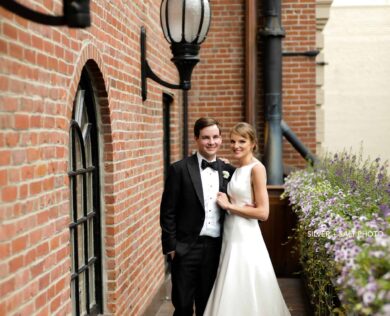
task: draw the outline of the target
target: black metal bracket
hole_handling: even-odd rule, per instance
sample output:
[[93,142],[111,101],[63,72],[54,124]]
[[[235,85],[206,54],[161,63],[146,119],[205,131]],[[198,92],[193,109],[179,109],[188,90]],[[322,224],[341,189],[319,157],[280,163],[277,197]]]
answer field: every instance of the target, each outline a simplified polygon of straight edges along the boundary
[[144,27],[141,27],[140,45],[141,49],[141,88],[142,98],[144,102],[147,98],[147,77],[158,83],[166,87],[173,89],[181,89],[183,88],[181,84],[172,84],[165,81],[159,78],[153,71],[150,67],[146,58],[146,31]]
[[301,56],[312,57],[316,57],[318,55],[320,51],[318,50],[310,50],[312,51],[298,52],[292,52],[286,51],[281,54],[284,56]]
[[57,26],[61,26],[65,25],[69,27],[81,28],[85,28],[91,26],[91,21],[89,4],[89,0],[63,0],[63,16],[55,16],[37,12],[13,0],[8,0],[4,1],[1,1],[0,5],[7,10],[19,16],[34,22],[46,25]]

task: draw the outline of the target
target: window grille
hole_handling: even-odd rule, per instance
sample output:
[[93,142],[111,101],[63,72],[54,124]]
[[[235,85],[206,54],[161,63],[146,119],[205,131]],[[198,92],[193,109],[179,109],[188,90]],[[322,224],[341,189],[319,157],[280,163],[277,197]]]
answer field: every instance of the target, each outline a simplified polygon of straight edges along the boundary
[[87,74],[85,70],[82,75],[74,103],[72,119],[70,126],[70,160],[68,173],[70,185],[71,224],[69,223],[71,247],[71,294],[73,310],[73,315],[96,315],[102,312],[102,293],[101,258],[100,211],[99,168],[98,136],[93,91]]

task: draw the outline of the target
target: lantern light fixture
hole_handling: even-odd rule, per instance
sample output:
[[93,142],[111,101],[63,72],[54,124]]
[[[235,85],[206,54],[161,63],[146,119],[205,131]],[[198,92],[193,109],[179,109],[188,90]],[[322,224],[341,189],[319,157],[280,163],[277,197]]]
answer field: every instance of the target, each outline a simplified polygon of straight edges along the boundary
[[146,58],[146,32],[144,27],[141,27],[140,45],[141,47],[141,81],[142,97],[145,102],[147,96],[147,77],[166,87],[173,89],[178,89],[189,90],[191,87],[191,78],[192,72],[195,66],[199,61],[199,53],[200,45],[205,39],[209,29],[211,18],[210,6],[208,0],[162,0],[160,10],[160,20],[165,39],[169,42],[173,57],[171,60],[176,66],[178,70],[180,80],[179,84],[171,84],[159,78],[150,67]]

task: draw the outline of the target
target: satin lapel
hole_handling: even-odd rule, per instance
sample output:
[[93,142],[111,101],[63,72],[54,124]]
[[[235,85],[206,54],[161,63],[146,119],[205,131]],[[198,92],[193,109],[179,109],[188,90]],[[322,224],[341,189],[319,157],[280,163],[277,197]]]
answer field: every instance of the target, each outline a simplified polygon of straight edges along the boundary
[[223,178],[222,161],[218,159],[217,158],[218,166],[219,183],[219,191],[222,192],[223,192]]
[[200,173],[197,155],[193,155],[189,160],[187,165],[189,173],[195,189],[197,195],[204,209],[204,200],[203,191]]

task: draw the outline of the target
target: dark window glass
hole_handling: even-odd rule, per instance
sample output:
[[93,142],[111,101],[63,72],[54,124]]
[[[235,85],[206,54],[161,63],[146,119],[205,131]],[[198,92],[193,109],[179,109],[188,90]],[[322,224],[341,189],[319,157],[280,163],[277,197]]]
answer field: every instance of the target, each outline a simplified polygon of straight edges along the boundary
[[84,71],[79,85],[75,100],[70,130],[70,156],[69,171],[71,207],[71,223],[69,224],[71,245],[71,294],[73,310],[73,315],[97,315],[102,312],[101,250],[100,213],[99,170],[99,161],[98,138],[93,91],[86,71]]

